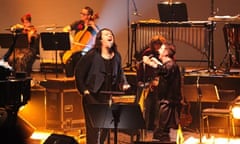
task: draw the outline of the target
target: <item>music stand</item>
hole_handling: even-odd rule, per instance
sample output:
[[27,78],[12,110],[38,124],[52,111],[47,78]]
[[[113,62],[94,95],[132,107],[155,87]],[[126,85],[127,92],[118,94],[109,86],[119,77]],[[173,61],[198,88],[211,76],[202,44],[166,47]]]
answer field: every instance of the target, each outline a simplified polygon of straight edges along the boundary
[[13,43],[15,38],[16,38],[16,42],[14,46],[18,48],[24,48],[28,47],[28,41],[27,34],[18,34],[4,33],[0,33],[0,44],[1,48],[9,48],[11,47]]
[[91,123],[94,128],[101,128],[114,129],[114,144],[117,144],[117,133],[118,129],[144,129],[145,127],[145,122],[139,105],[137,104],[111,104],[113,105],[105,104],[89,104],[85,107],[87,107],[87,112],[90,117],[90,119]]
[[183,94],[186,100],[190,102],[197,102],[199,106],[199,129],[200,139],[200,143],[202,143],[202,134],[201,129],[202,125],[201,121],[202,117],[201,113],[202,111],[202,102],[218,102],[220,98],[219,98],[217,86],[213,84],[199,84],[199,81],[200,77],[197,78],[197,82],[196,84],[188,85],[183,85]]
[[60,50],[68,50],[70,49],[70,45],[69,32],[44,32],[40,33],[40,34],[42,46],[44,50],[55,50],[55,58],[56,74],[56,79],[58,76],[57,68],[58,70],[57,63],[57,51]]
[[[201,102],[218,102],[219,100],[218,91],[216,87],[216,85],[212,84],[199,84],[199,86],[201,89],[202,95]],[[186,84],[184,85],[183,86],[183,94],[187,101],[190,102],[197,102],[198,100],[199,94],[197,89],[197,85],[195,84]]]
[[173,31],[174,23],[178,22],[187,21],[188,21],[188,15],[186,3],[180,2],[170,2],[164,1],[166,2],[161,2],[157,4],[158,12],[160,21],[169,23],[169,27],[171,28],[169,32],[171,32],[172,38],[171,42],[174,43]]
[[177,22],[184,21],[188,21],[188,17],[187,8],[186,4],[182,2],[171,2],[173,3],[166,2],[162,2],[157,5],[158,7],[158,11],[160,19],[160,21],[165,22],[169,22],[173,21]]
[[1,33],[0,36],[0,44],[1,48],[7,48],[9,49],[6,54],[8,59],[8,57],[11,55],[12,51],[13,53],[13,69],[15,72],[15,53],[14,49],[17,47],[18,48],[27,48],[28,46],[28,38],[27,34],[12,32],[14,33]]

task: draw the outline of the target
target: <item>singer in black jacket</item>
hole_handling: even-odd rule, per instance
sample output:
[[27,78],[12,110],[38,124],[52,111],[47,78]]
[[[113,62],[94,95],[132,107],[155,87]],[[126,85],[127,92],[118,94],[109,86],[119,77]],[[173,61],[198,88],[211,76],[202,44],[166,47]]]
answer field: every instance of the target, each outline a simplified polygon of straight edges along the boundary
[[[150,66],[146,65],[141,61],[138,66],[137,71],[138,93],[137,91],[137,94],[139,98],[139,99],[143,99],[145,100],[140,100],[140,102],[143,107],[144,116],[146,124],[146,128],[149,130],[153,130],[156,126],[154,122],[155,120],[157,110],[156,109],[156,104],[158,92],[157,88],[159,77],[155,75],[155,69]],[[149,45],[146,49],[144,49],[141,55],[141,57],[145,56],[158,58],[159,54],[158,51],[162,44],[166,42],[166,40],[163,36],[159,35],[155,35],[157,36],[153,36]]]
[[158,88],[159,92],[158,96],[159,110],[158,116],[159,120],[157,128],[154,131],[153,138],[162,141],[170,141],[170,135],[169,137],[170,128],[177,129],[180,121],[181,101],[182,101],[181,86],[181,73],[179,67],[175,61],[174,59],[175,51],[175,45],[164,43],[159,50],[159,60],[155,58],[150,58],[146,56],[143,59],[144,63],[156,69],[157,73],[160,77]]
[[[116,47],[114,36],[111,30],[104,28],[99,31],[96,36],[95,46],[85,55],[81,58],[76,67],[75,76],[76,80],[76,84],[79,91],[83,96],[83,105],[85,116],[86,127],[87,133],[87,144],[96,144],[98,139],[98,129],[94,128],[93,127],[90,122],[90,116],[86,108],[87,104],[104,103],[109,103],[110,95],[102,93],[104,91],[122,91],[127,90],[130,86],[127,81],[122,69],[120,53],[117,50],[117,45]],[[100,141],[100,144],[103,144],[105,140],[107,134],[107,130],[102,130]]]

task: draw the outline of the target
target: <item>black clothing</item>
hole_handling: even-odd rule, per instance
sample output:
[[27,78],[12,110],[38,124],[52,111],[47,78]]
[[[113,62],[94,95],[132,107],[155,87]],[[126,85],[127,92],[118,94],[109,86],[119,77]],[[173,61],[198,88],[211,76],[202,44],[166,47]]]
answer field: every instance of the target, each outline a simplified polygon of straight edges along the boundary
[[178,66],[175,62],[175,61],[171,60],[161,66],[158,67],[158,74],[160,75],[159,86],[158,85],[159,93],[158,97],[159,109],[159,121],[158,126],[155,130],[153,136],[154,139],[158,139],[164,141],[168,141],[170,140],[169,133],[170,128],[174,128],[175,129],[177,128],[180,121],[180,117],[181,105],[180,101],[182,100],[181,87],[181,74]]
[[[142,63],[140,63],[140,64],[137,71],[137,80],[138,82],[142,81],[140,82],[145,82],[145,83],[149,82],[156,76],[155,69],[149,66]],[[158,58],[158,52],[151,49],[152,48],[147,48],[146,50],[142,52],[142,57],[145,56],[149,56],[153,57]]]
[[[104,61],[100,53],[99,54],[95,48],[93,48],[86,55],[81,58],[76,68],[76,72],[75,76],[76,76],[78,90],[83,94],[84,90],[88,90],[92,93],[96,93],[100,92],[100,89],[104,81],[105,75],[106,75],[106,71]],[[114,55],[112,62],[113,63],[112,72],[112,85],[116,87],[112,87],[112,90],[120,90],[120,84],[127,84],[127,81],[125,76],[121,67],[121,57],[119,53],[115,53],[115,57]]]
[[[137,70],[137,81],[138,83],[137,96],[139,100],[143,91],[143,87],[150,88],[150,90],[148,92],[147,96],[144,101],[144,116],[146,124],[146,128],[149,130],[153,130],[155,127],[155,119],[157,110],[156,109],[158,90],[155,86],[150,86],[152,81],[157,75],[155,71],[157,70],[155,69],[142,63],[141,62]],[[141,55],[144,56],[149,56],[157,58],[158,56],[158,52],[151,49],[152,48],[148,48],[144,50]]]
[[[7,53],[6,53],[3,58],[5,62],[6,61],[13,67],[14,71],[19,72],[25,72],[27,76],[30,76],[32,69],[33,64],[38,57],[37,57],[39,54],[39,35],[36,34],[36,36],[32,36],[30,40],[29,42],[28,40],[28,46],[25,48],[21,48],[15,47],[15,43],[13,42],[12,46],[8,49]],[[17,41],[18,36],[22,33],[15,34],[14,41]]]
[[[85,55],[81,58],[76,66],[75,76],[76,80],[76,85],[79,91],[83,96],[83,107],[85,115],[85,119],[87,132],[87,144],[93,144],[97,142],[98,134],[98,129],[94,128],[91,124],[90,114],[87,113],[87,109],[86,108],[87,104],[100,103],[108,103],[109,99],[109,95],[101,94],[101,91],[117,91],[121,90],[120,87],[123,84],[128,84],[125,76],[121,67],[121,57],[119,53],[115,52],[115,54],[113,58],[108,60],[105,60],[97,50],[96,48],[93,48]],[[104,129],[102,129],[101,137],[100,139],[100,143],[103,144],[106,137],[108,131]],[[86,90],[90,91],[90,95],[84,95],[84,94],[85,89]]]

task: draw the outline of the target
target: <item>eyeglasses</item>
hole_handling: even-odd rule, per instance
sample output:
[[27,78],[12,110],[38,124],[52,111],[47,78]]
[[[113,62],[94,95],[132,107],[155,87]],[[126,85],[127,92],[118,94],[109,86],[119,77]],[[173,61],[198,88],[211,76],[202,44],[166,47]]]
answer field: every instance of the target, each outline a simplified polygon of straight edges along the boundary
[[86,16],[90,14],[82,13],[81,11],[80,15]]

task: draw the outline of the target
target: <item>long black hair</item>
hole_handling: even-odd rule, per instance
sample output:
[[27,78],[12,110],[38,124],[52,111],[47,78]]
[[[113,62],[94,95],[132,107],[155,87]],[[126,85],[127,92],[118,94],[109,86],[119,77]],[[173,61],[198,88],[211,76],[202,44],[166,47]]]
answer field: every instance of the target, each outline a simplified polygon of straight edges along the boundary
[[99,53],[101,53],[102,41],[101,43],[102,37],[102,31],[108,31],[112,33],[114,41],[113,40],[113,45],[112,46],[109,50],[111,51],[109,52],[117,52],[117,46],[115,42],[115,37],[112,31],[113,30],[111,30],[107,28],[104,28],[100,30],[99,31],[96,36],[95,43],[94,47],[92,48],[96,48]]

